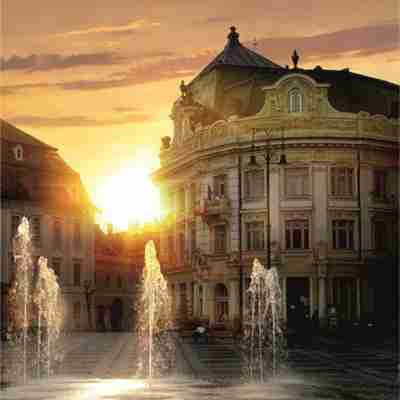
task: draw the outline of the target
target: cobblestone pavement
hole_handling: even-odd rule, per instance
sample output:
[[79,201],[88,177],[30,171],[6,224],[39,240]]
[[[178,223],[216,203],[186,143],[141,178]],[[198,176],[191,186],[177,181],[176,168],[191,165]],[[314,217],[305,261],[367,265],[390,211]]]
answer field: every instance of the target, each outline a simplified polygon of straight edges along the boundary
[[[51,400],[55,399],[72,400],[151,400],[214,400],[368,400],[398,400],[397,371],[397,354],[388,347],[377,346],[349,345],[320,338],[305,343],[294,345],[289,349],[288,365],[278,377],[271,379],[264,384],[239,384],[240,359],[235,352],[233,342],[193,345],[189,340],[177,346],[180,364],[187,363],[180,376],[153,381],[150,389],[146,381],[126,378],[134,356],[131,349],[131,336],[122,334],[113,336],[93,336],[90,341],[80,343],[79,348],[75,347],[76,358],[70,355],[69,376],[58,376],[46,381],[33,381],[25,386],[10,387],[0,393],[0,398],[7,400]],[[90,376],[81,374],[79,368],[74,371],[73,365],[79,365],[80,361],[93,369]],[[98,360],[88,357],[85,352],[97,354]],[[221,380],[216,378],[226,377],[231,379]]]
[[369,346],[317,339],[308,343],[294,346],[289,352],[289,364],[291,369],[306,379],[317,377],[319,381],[327,385],[333,385],[337,388],[335,393],[341,395],[343,399],[356,400],[398,400],[399,389],[398,382],[398,372],[397,368],[398,356],[392,348],[381,348],[373,345]]

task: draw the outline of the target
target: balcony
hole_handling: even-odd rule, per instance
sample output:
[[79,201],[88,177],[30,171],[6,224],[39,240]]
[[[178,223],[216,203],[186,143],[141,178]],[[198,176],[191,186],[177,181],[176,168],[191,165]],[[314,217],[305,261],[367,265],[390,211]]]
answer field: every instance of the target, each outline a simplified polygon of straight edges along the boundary
[[216,196],[212,198],[204,199],[201,203],[200,207],[197,208],[196,214],[201,216],[203,220],[207,223],[211,223],[220,221],[225,220],[227,216],[231,213],[231,207],[229,199],[225,197],[218,197]]

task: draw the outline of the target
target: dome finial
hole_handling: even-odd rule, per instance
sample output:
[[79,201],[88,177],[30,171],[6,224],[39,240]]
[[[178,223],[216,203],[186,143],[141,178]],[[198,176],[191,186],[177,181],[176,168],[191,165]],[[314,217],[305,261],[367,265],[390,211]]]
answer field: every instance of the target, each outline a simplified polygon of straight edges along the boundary
[[227,37],[229,41],[228,45],[229,44],[231,46],[239,45],[240,44],[239,39],[239,35],[236,31],[236,27],[235,26],[231,26],[230,28],[230,32],[228,36]]
[[293,52],[292,56],[291,56],[293,64],[294,64],[294,69],[297,69],[297,65],[299,60],[299,56],[296,50],[296,48]]
[[186,97],[187,93],[187,85],[186,85],[184,80],[181,80],[180,86],[181,94],[182,98]]

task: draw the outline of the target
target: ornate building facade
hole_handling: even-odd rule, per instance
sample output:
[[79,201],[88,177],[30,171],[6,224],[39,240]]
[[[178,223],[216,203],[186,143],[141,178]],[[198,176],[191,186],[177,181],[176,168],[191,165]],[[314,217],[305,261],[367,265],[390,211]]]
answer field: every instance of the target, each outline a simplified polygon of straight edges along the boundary
[[7,289],[13,277],[14,267],[12,241],[22,217],[27,216],[30,222],[33,262],[40,256],[45,256],[57,275],[62,291],[65,308],[65,329],[86,329],[90,326],[87,317],[84,290],[84,281],[93,281],[94,265],[94,223],[95,209],[90,201],[78,174],[69,167],[54,148],[10,124],[1,120],[1,127],[1,245],[1,273],[0,277],[2,291],[1,302],[1,327],[5,329],[7,322]]
[[[242,45],[233,26],[224,50],[187,85],[181,84],[182,95],[173,105],[171,116],[174,124],[173,140],[164,136],[160,155],[161,167],[152,177],[160,188],[166,218],[161,234],[161,263],[170,283],[176,312],[180,318],[200,317],[209,319],[212,324],[232,325],[235,320],[247,318],[246,295],[253,260],[256,256],[263,264],[267,263],[267,248],[271,249],[271,265],[278,268],[283,291],[285,319],[293,320],[301,302],[309,309],[308,315],[318,316],[322,324],[326,321],[328,306],[335,306],[342,322],[368,318],[383,319],[382,324],[389,324],[397,317],[398,229],[398,195],[399,87],[391,83],[357,74],[347,70],[327,70],[319,66],[312,69],[299,69],[297,52],[292,55],[293,68],[282,67]],[[287,161],[286,165],[278,163],[283,153]],[[265,165],[269,154],[270,166]]]

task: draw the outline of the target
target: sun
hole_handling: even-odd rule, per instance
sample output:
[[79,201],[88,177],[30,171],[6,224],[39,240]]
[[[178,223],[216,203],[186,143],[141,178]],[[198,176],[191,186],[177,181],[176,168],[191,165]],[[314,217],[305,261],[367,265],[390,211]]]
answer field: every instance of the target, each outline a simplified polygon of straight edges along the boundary
[[159,191],[152,182],[150,177],[151,167],[147,167],[144,162],[135,161],[124,167],[114,174],[106,178],[99,187],[95,196],[97,204],[101,211],[101,216],[100,218],[103,223],[112,223],[119,230],[126,230],[130,222],[142,224],[146,222],[153,221],[160,217],[160,208]]

